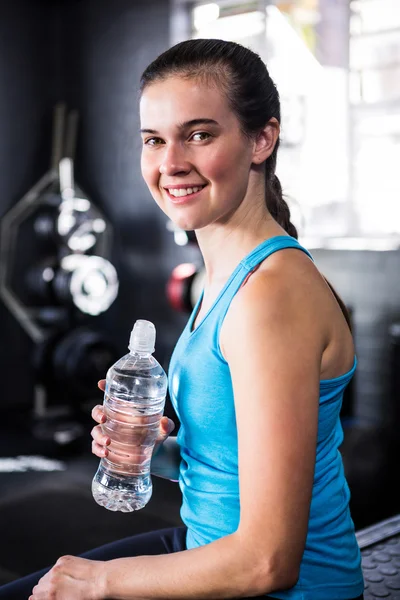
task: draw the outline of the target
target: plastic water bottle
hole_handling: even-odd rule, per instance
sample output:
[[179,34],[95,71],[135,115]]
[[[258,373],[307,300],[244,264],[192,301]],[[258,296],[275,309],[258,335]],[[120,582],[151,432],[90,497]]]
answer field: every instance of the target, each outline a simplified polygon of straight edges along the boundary
[[151,498],[152,486],[150,467],[153,450],[159,431],[160,421],[163,415],[167,388],[167,377],[162,367],[153,356],[155,341],[155,327],[150,321],[137,320],[131,333],[129,347],[130,352],[118,360],[107,372],[103,406],[107,421],[102,426],[103,433],[111,438],[108,456],[101,459],[98,469],[92,481],[92,494],[98,504],[112,511],[130,512],[143,508]]

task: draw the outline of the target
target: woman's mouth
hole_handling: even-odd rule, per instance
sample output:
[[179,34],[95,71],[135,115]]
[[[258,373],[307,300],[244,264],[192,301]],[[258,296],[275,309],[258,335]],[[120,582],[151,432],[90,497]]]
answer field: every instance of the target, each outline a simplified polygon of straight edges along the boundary
[[181,204],[186,202],[197,196],[207,185],[202,185],[200,186],[194,186],[171,188],[164,188],[168,195],[171,201],[176,204]]

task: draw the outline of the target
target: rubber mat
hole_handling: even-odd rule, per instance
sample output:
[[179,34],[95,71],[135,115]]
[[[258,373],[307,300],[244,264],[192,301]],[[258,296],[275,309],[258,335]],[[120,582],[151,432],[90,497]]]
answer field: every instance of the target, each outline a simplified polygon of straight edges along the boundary
[[380,522],[357,532],[357,539],[361,550],[363,571],[365,584],[364,596],[364,600],[373,600],[381,598],[386,598],[389,600],[400,600],[400,514]]

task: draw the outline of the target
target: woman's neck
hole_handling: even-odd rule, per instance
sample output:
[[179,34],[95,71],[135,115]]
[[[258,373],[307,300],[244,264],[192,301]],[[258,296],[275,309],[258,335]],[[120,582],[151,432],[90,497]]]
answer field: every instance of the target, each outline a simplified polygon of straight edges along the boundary
[[260,207],[257,211],[254,206],[251,214],[241,215],[236,214],[226,223],[216,223],[196,231],[197,240],[203,257],[206,272],[205,281],[206,285],[217,284],[226,280],[244,257],[255,247],[266,239],[279,235],[285,235],[286,233],[271,216],[265,207]]

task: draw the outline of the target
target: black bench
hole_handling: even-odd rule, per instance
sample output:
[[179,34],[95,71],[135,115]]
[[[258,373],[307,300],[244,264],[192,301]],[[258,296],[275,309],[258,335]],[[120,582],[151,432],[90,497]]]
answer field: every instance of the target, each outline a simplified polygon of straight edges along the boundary
[[371,600],[385,598],[392,600],[400,600],[400,514],[358,531],[356,535],[361,550],[363,571],[365,583],[364,600]]

